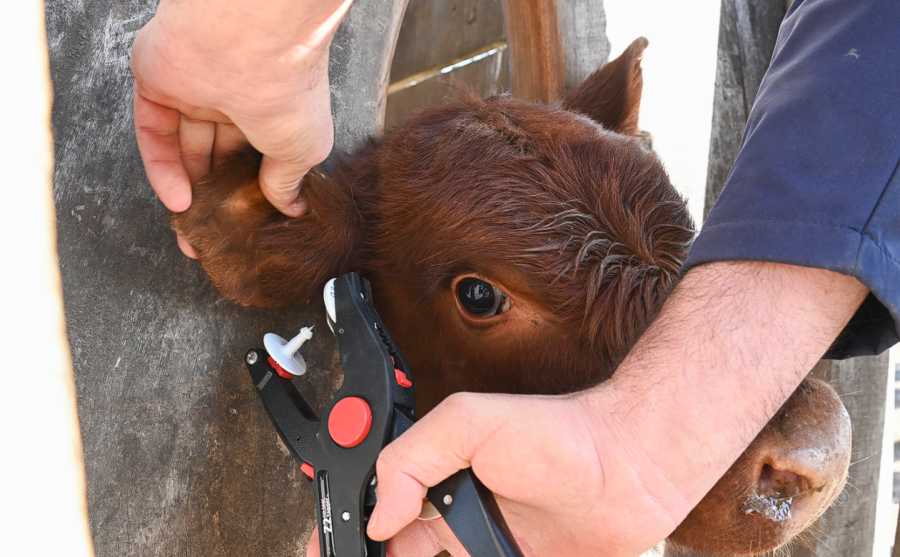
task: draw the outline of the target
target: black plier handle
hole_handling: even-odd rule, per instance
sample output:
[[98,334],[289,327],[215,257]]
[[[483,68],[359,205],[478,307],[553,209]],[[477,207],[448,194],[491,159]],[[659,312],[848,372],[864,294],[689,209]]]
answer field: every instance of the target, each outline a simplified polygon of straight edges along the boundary
[[[411,427],[415,420],[415,402],[409,368],[374,309],[369,282],[352,272],[328,282],[325,293],[328,323],[336,338],[344,375],[343,385],[325,406],[321,419],[317,418],[291,381],[278,374],[276,364],[262,348],[249,350],[246,357],[247,367],[267,412],[283,441],[309,478],[317,501],[320,549],[322,557],[384,557],[387,544],[369,539],[364,532],[376,500],[375,462],[383,447]],[[436,507],[467,551],[474,557],[521,557],[521,553],[508,528],[493,495],[475,476],[470,468],[459,472],[428,490],[428,499]]]

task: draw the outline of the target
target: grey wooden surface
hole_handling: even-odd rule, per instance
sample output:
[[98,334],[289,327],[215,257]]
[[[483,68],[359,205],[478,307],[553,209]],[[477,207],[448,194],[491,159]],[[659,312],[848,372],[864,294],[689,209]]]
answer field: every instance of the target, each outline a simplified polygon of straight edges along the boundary
[[329,77],[332,88],[332,110],[335,128],[335,153],[352,152],[366,137],[378,135],[382,132],[392,59],[399,29],[408,0],[355,0],[350,10],[338,30],[330,51]]
[[771,59],[780,23],[786,12],[785,0],[722,0],[721,5],[717,64],[712,126],[709,156],[704,218],[708,215],[720,193],[740,148],[743,131],[762,79]]
[[851,417],[853,445],[847,486],[835,505],[830,508],[818,523],[800,543],[795,543],[792,555],[796,557],[867,557],[872,556],[876,538],[875,525],[876,509],[881,471],[886,397],[889,357],[887,352],[879,356],[855,358],[841,361],[821,361],[815,373],[835,387]]
[[409,0],[400,31],[390,73],[392,83],[403,79],[429,68],[443,67],[447,61],[459,58],[478,50],[485,45],[504,40],[505,34],[500,0]]
[[[792,550],[795,557],[871,557],[875,538],[876,512],[884,422],[888,364],[888,354],[876,357],[860,358],[838,362],[821,362],[818,369],[835,387],[850,415],[853,429],[853,458],[848,486],[835,505]],[[744,127],[764,74],[768,68],[781,22],[787,9],[785,0],[722,0],[715,93],[704,216],[708,215],[720,193],[740,148]]]
[[[301,556],[314,521],[313,499],[301,471],[282,447],[243,368],[242,357],[247,348],[260,345],[265,331],[289,336],[304,325],[316,324],[318,333],[306,352],[311,371],[301,387],[319,409],[341,379],[320,304],[283,311],[249,310],[224,301],[209,284],[196,263],[179,254],[165,212],[148,185],[134,141],[129,60],[130,46],[135,34],[156,8],[153,0],[73,2],[49,0],[46,15],[55,97],[54,111],[56,164],[54,190],[58,211],[59,249],[69,338],[71,342],[86,463],[90,520],[97,557],[142,555],[179,556]],[[387,81],[388,61],[403,2],[356,1],[332,49],[332,76],[335,82],[336,143],[346,150],[365,135],[379,131]]]
[[513,95],[524,100],[550,102],[563,97],[569,88],[579,83],[608,58],[610,47],[605,33],[606,17],[601,0],[502,0],[511,68],[511,86]]
[[565,68],[565,76],[563,80],[563,91],[567,92],[585,80],[594,70],[607,61],[610,53],[610,44],[606,36],[606,17],[601,0],[565,0],[556,2],[559,31]]

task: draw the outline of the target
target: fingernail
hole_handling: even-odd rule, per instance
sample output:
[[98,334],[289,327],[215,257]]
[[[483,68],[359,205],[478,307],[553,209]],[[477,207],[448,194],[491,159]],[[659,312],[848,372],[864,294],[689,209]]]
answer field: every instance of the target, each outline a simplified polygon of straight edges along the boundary
[[197,259],[198,257],[194,249],[181,234],[177,234],[177,242],[178,246],[185,255],[190,258]]
[[367,527],[367,531],[371,532],[371,531],[375,529],[378,516],[379,512],[379,507],[377,503],[370,516]]

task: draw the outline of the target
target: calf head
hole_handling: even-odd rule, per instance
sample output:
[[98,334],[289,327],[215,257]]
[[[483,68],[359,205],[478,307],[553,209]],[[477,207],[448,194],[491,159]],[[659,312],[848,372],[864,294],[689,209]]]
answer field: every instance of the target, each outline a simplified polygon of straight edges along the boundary
[[[600,68],[559,104],[536,105],[501,96],[482,100],[464,92],[462,102],[426,109],[404,125],[343,160],[333,172],[310,171],[301,188],[310,210],[300,218],[286,218],[265,202],[256,182],[260,155],[252,150],[241,152],[195,187],[192,208],[174,217],[175,227],[194,247],[205,270],[225,297],[249,305],[268,306],[318,298],[327,279],[354,269],[372,281],[377,309],[413,369],[419,411],[425,413],[452,392],[562,393],[588,387],[607,378],[655,314],[674,284],[693,235],[693,222],[656,156],[642,146],[636,122],[641,89],[640,58],[647,41],[639,39],[618,59]],[[815,519],[841,490],[849,456],[849,430],[841,404],[827,385],[807,382],[678,530],[671,541],[718,555],[748,555],[777,547]]]

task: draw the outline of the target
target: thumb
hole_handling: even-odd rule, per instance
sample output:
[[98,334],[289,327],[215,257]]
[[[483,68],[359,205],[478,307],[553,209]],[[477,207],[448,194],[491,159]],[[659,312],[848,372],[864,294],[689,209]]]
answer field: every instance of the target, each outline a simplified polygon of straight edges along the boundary
[[277,209],[284,214],[293,217],[299,217],[307,211],[307,202],[300,194],[300,185],[303,177],[309,169],[308,165],[303,163],[287,162],[265,155],[262,160],[259,177],[259,182],[262,192],[268,201]]

